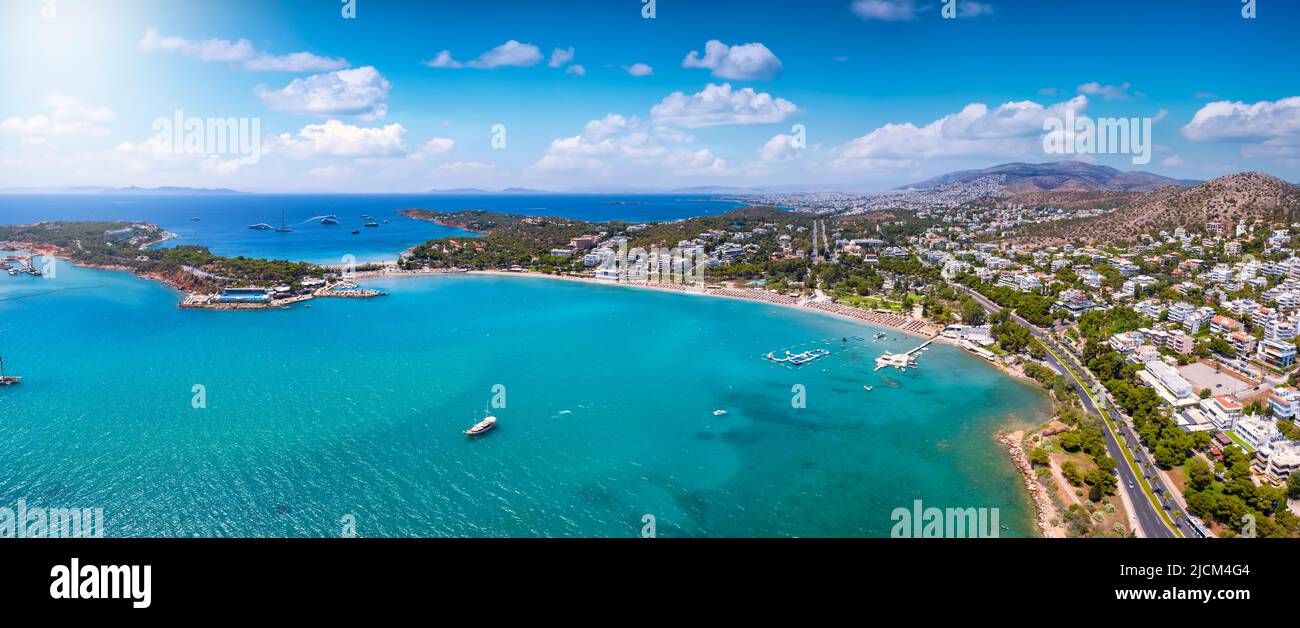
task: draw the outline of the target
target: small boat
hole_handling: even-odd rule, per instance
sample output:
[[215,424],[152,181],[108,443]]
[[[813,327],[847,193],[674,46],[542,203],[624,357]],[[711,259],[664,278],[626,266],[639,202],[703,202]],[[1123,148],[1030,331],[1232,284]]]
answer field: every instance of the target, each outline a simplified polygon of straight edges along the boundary
[[494,428],[497,422],[497,418],[494,416],[490,416],[468,429],[464,431],[464,434],[471,436],[476,436],[484,433]]
[[256,223],[258,224],[249,225],[248,229],[261,230],[271,230],[274,228],[270,225],[265,223]]
[[727,410],[718,409],[713,411],[714,416],[722,416],[727,414]]
[[358,230],[354,230],[350,233],[353,235],[357,235],[361,233],[362,232]]
[[864,385],[864,390],[869,392],[873,390],[873,387]]
[[340,221],[336,217],[332,216],[327,216],[321,219],[320,224],[325,225],[339,225]]
[[364,224],[365,227],[378,227],[381,225],[377,222],[373,221],[369,221]]
[[878,340],[880,339],[884,339],[886,336],[886,334],[882,332],[878,332],[872,337]]
[[5,376],[3,369],[3,358],[0,356],[0,386],[9,386],[21,383],[22,378],[17,376]]

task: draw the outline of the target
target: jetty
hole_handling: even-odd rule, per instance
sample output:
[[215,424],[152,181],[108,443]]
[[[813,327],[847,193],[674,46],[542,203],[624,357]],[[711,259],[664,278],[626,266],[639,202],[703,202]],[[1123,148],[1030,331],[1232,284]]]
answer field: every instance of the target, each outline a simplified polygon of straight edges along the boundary
[[919,354],[938,339],[939,336],[935,336],[916,347],[905,353],[895,354],[888,352],[876,359],[876,371],[886,368],[892,367],[901,370],[905,370],[909,368],[917,368],[916,359]]

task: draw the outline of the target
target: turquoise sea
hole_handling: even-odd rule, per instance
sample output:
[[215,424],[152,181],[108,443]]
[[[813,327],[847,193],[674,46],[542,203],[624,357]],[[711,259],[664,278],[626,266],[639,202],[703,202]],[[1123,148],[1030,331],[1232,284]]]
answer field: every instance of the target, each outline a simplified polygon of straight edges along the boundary
[[[992,438],[1000,429],[1037,420],[1048,410],[1045,396],[950,346],[935,345],[912,372],[872,371],[875,356],[919,343],[887,329],[889,340],[872,343],[873,327],[772,305],[531,278],[458,276],[371,281],[391,295],[372,301],[320,300],[280,312],[183,312],[172,289],[122,273],[60,267],[56,279],[0,276],[0,354],[25,383],[0,391],[0,505],[104,508],[108,536],[338,536],[345,516],[355,515],[359,536],[639,536],[646,513],[655,516],[658,536],[888,536],[892,510],[920,499],[929,507],[1000,507],[1004,536],[1032,535],[1032,506],[1008,457]],[[830,349],[832,355],[799,370],[771,364],[761,355],[797,347]],[[501,419],[497,430],[473,441],[461,434],[489,410]],[[792,408],[795,384],[806,387],[806,408]],[[196,384],[206,389],[206,408],[192,408]],[[504,387],[505,408],[490,408],[496,386]]]

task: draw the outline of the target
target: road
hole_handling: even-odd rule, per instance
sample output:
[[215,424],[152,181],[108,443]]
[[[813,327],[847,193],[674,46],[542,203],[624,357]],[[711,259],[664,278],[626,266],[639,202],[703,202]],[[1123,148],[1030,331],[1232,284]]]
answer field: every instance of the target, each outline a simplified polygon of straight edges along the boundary
[[[1128,503],[1133,505],[1142,536],[1153,538],[1173,538],[1182,536],[1165,523],[1164,516],[1172,517],[1172,513],[1165,516],[1144,488],[1145,477],[1139,478],[1129,460],[1148,468],[1151,464],[1150,457],[1140,452],[1134,456],[1119,441],[1109,421],[1103,421],[1107,428],[1102,431],[1107,443],[1108,454],[1117,461],[1118,489],[1124,492]],[[1072,367],[1062,363],[1062,356],[1053,348],[1055,344],[1045,331],[1012,312],[1010,319],[1025,327],[1048,348],[1045,361],[1060,373],[1064,373],[1076,380],[1081,391],[1079,396],[1087,411],[1103,417],[1107,416],[1098,406],[1090,387],[1078,374],[1086,371],[1076,362]],[[964,286],[957,285],[958,289],[964,292],[991,313],[999,312],[1003,308],[982,295]],[[1130,425],[1121,422],[1120,429],[1127,429],[1126,438],[1130,443],[1139,443]],[[1143,475],[1157,476],[1153,471]],[[1167,487],[1160,487],[1167,495]]]

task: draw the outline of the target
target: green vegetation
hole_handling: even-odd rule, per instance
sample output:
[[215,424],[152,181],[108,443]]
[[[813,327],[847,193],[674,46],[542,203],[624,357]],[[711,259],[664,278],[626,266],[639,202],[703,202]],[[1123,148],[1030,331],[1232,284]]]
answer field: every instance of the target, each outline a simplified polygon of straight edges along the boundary
[[1021,293],[1004,286],[981,283],[975,275],[966,275],[960,278],[961,283],[984,296],[1000,306],[1012,309],[1019,315],[1032,324],[1040,326],[1048,326],[1054,323],[1055,318],[1052,312],[1053,298],[1035,294]]
[[[569,256],[551,256],[553,249],[568,249],[571,238],[590,234],[606,241],[617,237],[627,238],[625,252],[673,249],[685,242],[699,243],[718,259],[705,270],[705,281],[746,283],[758,281],[769,290],[806,294],[818,287],[849,305],[904,311],[920,302],[936,318],[952,319],[949,313],[963,304],[942,281],[939,271],[913,258],[840,254],[835,264],[814,264],[806,255],[812,248],[813,215],[766,207],[749,207],[714,216],[705,216],[669,222],[634,225],[624,222],[591,222],[553,217],[532,217],[480,211],[441,212],[415,209],[405,210],[403,214],[473,231],[478,235],[441,238],[414,247],[402,267],[505,269],[516,267],[544,273],[584,273],[593,270],[582,259],[586,251],[575,251]],[[914,220],[893,220],[893,213],[883,212],[874,215],[820,218],[837,242],[872,239],[887,245],[906,245],[906,238],[922,233],[927,222]],[[724,246],[729,250],[725,256],[717,254]]]
[[[243,285],[284,285],[297,288],[304,277],[322,275],[325,269],[308,263],[238,257],[232,258],[213,255],[206,247],[190,246],[155,248],[141,248],[146,244],[159,241],[165,234],[158,226],[116,222],[47,222],[34,225],[0,227],[0,241],[17,241],[57,247],[75,261],[93,266],[125,268],[137,273],[155,275],[177,283],[192,291],[215,291],[221,288]],[[104,233],[123,229],[133,229],[130,237],[110,241]]]
[[1234,536],[1247,527],[1247,516],[1253,517],[1254,535],[1265,538],[1283,538],[1300,536],[1300,517],[1296,517],[1287,507],[1286,500],[1290,492],[1300,493],[1300,482],[1291,482],[1285,489],[1268,485],[1256,486],[1253,480],[1248,455],[1234,447],[1227,447],[1223,452],[1223,481],[1217,479],[1206,461],[1201,457],[1191,458],[1185,467],[1187,475],[1186,501],[1191,512],[1222,525],[1226,536]]

